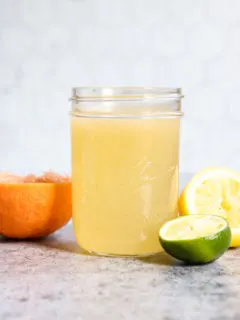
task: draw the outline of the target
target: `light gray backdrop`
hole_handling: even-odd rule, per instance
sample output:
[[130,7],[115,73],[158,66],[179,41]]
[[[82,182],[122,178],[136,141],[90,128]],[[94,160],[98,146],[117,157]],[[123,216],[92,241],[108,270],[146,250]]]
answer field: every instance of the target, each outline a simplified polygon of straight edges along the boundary
[[78,85],[146,85],[181,86],[186,96],[183,105],[185,115],[182,125],[181,156],[181,171],[194,172],[208,165],[224,165],[240,170],[240,7],[240,0],[81,0],[0,0],[0,169],[19,172],[36,171],[49,168],[64,172],[70,172],[70,147],[68,118],[70,87]]

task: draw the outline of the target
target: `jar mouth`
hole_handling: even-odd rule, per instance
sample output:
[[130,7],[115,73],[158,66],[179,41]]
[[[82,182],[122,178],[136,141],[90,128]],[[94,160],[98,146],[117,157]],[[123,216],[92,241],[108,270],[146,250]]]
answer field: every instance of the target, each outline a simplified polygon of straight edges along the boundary
[[106,101],[141,101],[153,99],[166,100],[179,100],[183,98],[182,92],[182,88],[175,88],[156,86],[147,87],[145,86],[96,86],[92,87],[83,86],[79,87],[72,87],[72,97],[69,99],[72,101]]

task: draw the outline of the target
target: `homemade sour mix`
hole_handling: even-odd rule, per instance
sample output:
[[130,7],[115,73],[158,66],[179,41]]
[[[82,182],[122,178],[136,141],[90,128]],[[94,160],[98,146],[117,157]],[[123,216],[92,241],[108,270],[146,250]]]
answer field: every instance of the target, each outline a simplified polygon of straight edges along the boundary
[[71,121],[72,143],[72,182],[73,204],[73,223],[76,240],[82,248],[88,251],[100,254],[117,255],[149,255],[161,251],[158,236],[159,229],[163,223],[177,216],[178,182],[178,155],[180,118],[178,112],[152,114],[153,110],[144,115],[133,109],[125,106],[124,110],[131,110],[130,114],[120,113],[121,109],[114,109],[114,117],[110,114],[101,115],[101,107],[97,117],[89,106],[84,112],[80,109],[72,113]]

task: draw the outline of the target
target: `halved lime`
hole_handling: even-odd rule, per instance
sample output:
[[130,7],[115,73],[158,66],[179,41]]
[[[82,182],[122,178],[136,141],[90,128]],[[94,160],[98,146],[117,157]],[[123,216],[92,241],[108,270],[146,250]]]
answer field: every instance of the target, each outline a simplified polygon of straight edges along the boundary
[[165,223],[161,228],[159,232],[159,237],[161,245],[167,253],[175,258],[190,264],[201,264],[210,262],[220,257],[229,247],[231,239],[231,231],[227,221],[222,217],[211,215],[190,215],[188,216],[180,217]]

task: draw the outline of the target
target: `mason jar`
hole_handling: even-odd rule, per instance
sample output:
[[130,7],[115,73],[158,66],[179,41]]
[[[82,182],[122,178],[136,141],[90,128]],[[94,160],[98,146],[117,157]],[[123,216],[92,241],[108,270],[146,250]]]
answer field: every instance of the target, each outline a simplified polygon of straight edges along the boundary
[[72,90],[71,128],[72,158],[72,177],[73,223],[75,236],[78,243],[83,249],[89,252],[102,255],[133,256],[145,256],[155,254],[162,250],[158,238],[159,229],[163,223],[177,216],[179,161],[179,134],[181,113],[181,89],[154,87],[77,87]]

